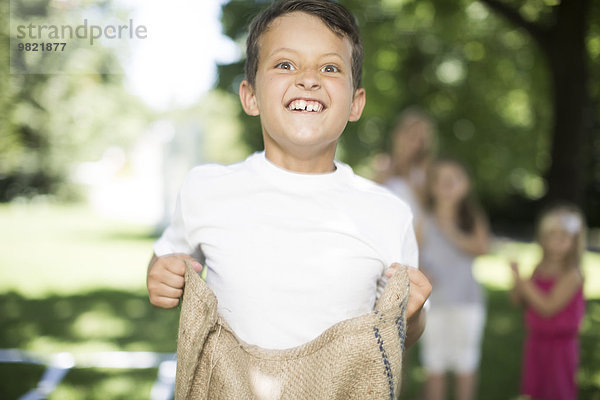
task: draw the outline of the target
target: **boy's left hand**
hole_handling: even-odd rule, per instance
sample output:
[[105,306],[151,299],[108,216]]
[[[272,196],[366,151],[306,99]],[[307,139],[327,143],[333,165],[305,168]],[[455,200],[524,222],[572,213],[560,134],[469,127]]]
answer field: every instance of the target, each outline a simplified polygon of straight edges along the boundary
[[[432,290],[432,286],[427,277],[419,270],[408,266],[407,271],[409,277],[410,289],[406,314],[407,322],[406,340],[405,344],[407,348],[413,345],[420,337],[425,327],[425,313],[423,307]],[[394,263],[385,271],[385,275],[389,278],[396,272],[401,265]]]
[[[432,289],[432,285],[424,274],[419,269],[408,267],[407,271],[410,283],[410,288],[409,299],[407,309],[407,319],[412,318],[416,313],[420,311],[431,293]],[[396,272],[400,265],[394,262],[385,272],[385,274],[389,279]]]

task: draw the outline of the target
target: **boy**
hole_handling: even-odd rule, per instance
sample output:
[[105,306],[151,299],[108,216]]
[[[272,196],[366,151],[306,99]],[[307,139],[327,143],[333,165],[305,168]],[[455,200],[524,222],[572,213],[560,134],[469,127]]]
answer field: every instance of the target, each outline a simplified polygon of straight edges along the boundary
[[[349,166],[334,160],[337,142],[348,121],[358,121],[365,103],[365,91],[360,86],[362,47],[356,24],[351,14],[338,4],[323,0],[285,0],[271,5],[252,22],[247,43],[246,79],[240,84],[240,100],[246,113],[260,117],[265,149],[240,163],[228,166],[206,165],[195,168],[188,175],[181,190],[172,222],[154,246],[155,253],[148,268],[148,288],[152,305],[169,308],[178,305],[184,283],[185,260],[194,255],[201,258],[207,268],[206,282],[219,299],[219,311],[242,340],[265,348],[280,349],[297,346],[313,339],[336,322],[371,311],[386,267],[395,262],[417,266],[417,250],[408,207],[389,192],[354,174]],[[432,288],[421,273],[411,268],[411,294],[408,311],[409,325],[407,344],[414,342],[423,329],[420,309]],[[203,265],[193,260],[196,271]],[[392,267],[385,273],[391,277]]]

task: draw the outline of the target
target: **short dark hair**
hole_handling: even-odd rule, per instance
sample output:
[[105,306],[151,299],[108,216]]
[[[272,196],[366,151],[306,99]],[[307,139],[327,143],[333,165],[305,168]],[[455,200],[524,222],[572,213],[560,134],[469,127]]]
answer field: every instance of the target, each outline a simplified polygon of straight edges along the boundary
[[327,0],[281,0],[273,3],[254,18],[251,22],[249,28],[249,33],[246,44],[247,50],[246,54],[245,71],[246,78],[252,87],[254,88],[259,59],[259,41],[262,34],[266,32],[274,19],[292,12],[303,12],[318,17],[333,32],[341,37],[347,37],[352,45],[352,77],[355,90],[361,87],[362,65],[364,55],[362,42],[355,18],[347,9],[337,3]]

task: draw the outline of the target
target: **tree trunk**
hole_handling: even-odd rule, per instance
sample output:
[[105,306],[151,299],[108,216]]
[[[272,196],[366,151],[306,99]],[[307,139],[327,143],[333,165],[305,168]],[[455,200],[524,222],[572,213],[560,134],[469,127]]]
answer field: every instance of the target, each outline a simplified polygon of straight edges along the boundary
[[585,45],[590,0],[563,0],[553,10],[554,21],[550,24],[534,23],[524,19],[517,10],[500,0],[480,0],[515,25],[526,30],[539,45],[547,59],[551,75],[553,103],[553,124],[550,148],[551,164],[546,176],[548,184],[547,201],[564,200],[583,206],[586,183],[586,161],[590,154],[589,147],[589,133],[592,121],[591,100],[587,85],[588,81],[587,56]]
[[556,23],[552,31],[548,32],[550,36],[544,51],[548,58],[552,78],[553,90],[554,120],[551,147],[551,166],[547,173],[548,191],[546,199],[550,201],[565,200],[583,206],[586,178],[586,161],[589,154],[588,150],[589,116],[590,98],[587,85],[588,75],[585,44],[586,30],[586,15],[589,4],[589,0],[563,1],[556,12]]

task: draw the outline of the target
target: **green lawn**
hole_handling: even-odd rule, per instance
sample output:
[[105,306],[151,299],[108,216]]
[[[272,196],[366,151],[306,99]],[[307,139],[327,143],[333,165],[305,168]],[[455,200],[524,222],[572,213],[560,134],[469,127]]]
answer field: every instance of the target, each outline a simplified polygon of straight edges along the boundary
[[[84,355],[91,352],[120,350],[135,351],[175,352],[178,310],[158,310],[149,305],[145,289],[145,269],[152,250],[151,228],[102,219],[85,207],[38,204],[34,205],[0,205],[0,244],[0,348],[17,348],[51,354],[67,351],[76,355]],[[517,393],[523,332],[520,311],[508,305],[506,290],[511,282],[506,262],[507,257],[517,257],[525,269],[531,268],[539,255],[536,246],[511,242],[496,250],[494,254],[480,258],[476,264],[476,274],[487,290],[488,314],[481,369],[480,399],[515,399]],[[87,369],[72,369],[49,399],[147,399],[157,373],[156,369],[141,370]],[[582,334],[582,362],[580,371],[581,399],[600,399],[600,254],[587,254],[585,260],[587,312]],[[43,371],[43,367],[31,365],[0,364],[0,399],[13,399],[35,386]],[[409,352],[410,359],[403,398],[415,399],[424,377],[417,358],[418,347]]]

